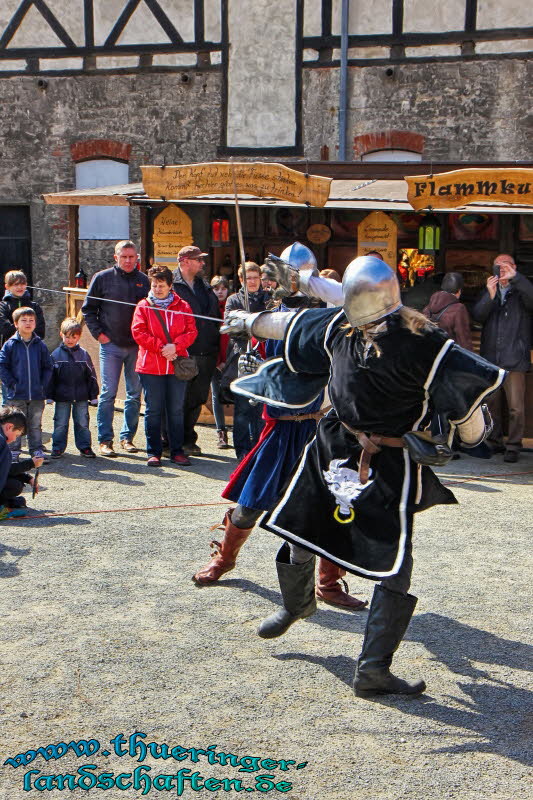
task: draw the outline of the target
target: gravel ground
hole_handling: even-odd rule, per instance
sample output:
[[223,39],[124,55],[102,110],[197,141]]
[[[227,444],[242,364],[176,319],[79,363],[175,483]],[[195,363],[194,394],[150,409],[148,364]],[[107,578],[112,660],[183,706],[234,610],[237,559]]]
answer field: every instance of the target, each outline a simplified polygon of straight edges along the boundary
[[[317,615],[292,627],[284,637],[268,642],[256,637],[257,623],[280,603],[274,560],[278,539],[258,529],[244,547],[236,569],[212,588],[195,588],[190,575],[207,560],[210,526],[222,518],[220,491],[235,464],[231,451],[216,451],[214,429],[202,427],[199,440],[206,454],[188,468],[147,469],[144,454],[89,461],[78,456],[72,442],[67,455],[41,471],[48,490],[30,502],[36,513],[63,513],[67,515],[0,522],[1,636],[0,763],[21,753],[56,743],[95,739],[101,748],[93,755],[70,751],[57,760],[38,754],[16,769],[9,764],[0,769],[0,797],[12,800],[29,796],[22,783],[26,773],[32,793],[47,788],[46,781],[34,787],[36,777],[74,773],[85,764],[95,764],[94,773],[129,773],[142,765],[151,778],[187,769],[216,780],[196,790],[186,783],[182,797],[229,797],[240,787],[221,779],[241,780],[240,789],[301,800],[475,800],[525,797],[531,790],[529,761],[533,711],[528,671],[532,666],[529,620],[532,453],[524,453],[517,464],[462,458],[440,472],[460,500],[460,506],[435,508],[417,516],[413,591],[421,600],[394,665],[398,674],[424,676],[429,689],[420,699],[356,700],[350,685],[367,614],[343,612],[321,604]],[[146,733],[145,742],[204,749],[242,757],[254,756],[279,762],[209,763],[207,755],[181,752],[121,755],[118,733],[126,739],[135,732]],[[90,793],[108,799],[139,800],[144,784],[129,786],[125,776],[122,786]],[[171,786],[162,779],[146,793],[150,799],[177,796],[176,778]],[[352,592],[370,598],[372,583],[350,577]],[[70,797],[68,788],[47,791],[45,797]],[[47,408],[44,429],[51,431],[51,411]],[[267,782],[256,784],[258,774],[274,776]],[[103,509],[135,509],[119,512],[90,514]]]

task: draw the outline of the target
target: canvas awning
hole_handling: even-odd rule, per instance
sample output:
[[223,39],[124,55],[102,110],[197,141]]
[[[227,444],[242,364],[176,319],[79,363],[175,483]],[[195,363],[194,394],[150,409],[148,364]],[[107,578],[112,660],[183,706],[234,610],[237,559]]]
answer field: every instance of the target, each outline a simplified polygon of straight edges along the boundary
[[[330,194],[324,209],[365,210],[377,210],[411,212],[413,208],[407,200],[407,185],[404,180],[334,180],[332,180]],[[131,184],[85,189],[75,189],[69,191],[43,194],[46,204],[78,206],[87,205],[125,206],[130,205],[158,205],[168,202],[160,198],[150,198],[145,193],[141,182]],[[499,203],[475,203],[458,208],[438,209],[441,214],[469,208],[484,213],[502,214],[533,213],[533,206],[514,205]],[[210,195],[172,201],[181,204],[196,204],[227,205],[234,202],[234,195]],[[287,201],[243,195],[239,195],[239,203],[244,206],[260,206],[299,207],[298,205]]]

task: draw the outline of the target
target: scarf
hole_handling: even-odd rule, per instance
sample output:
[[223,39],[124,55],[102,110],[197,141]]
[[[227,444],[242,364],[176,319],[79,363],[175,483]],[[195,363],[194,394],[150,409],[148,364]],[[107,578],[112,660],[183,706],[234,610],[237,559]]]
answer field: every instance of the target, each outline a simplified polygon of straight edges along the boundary
[[171,290],[165,299],[160,299],[155,297],[151,290],[148,294],[147,299],[157,307],[157,308],[166,309],[171,305],[174,300],[174,292]]

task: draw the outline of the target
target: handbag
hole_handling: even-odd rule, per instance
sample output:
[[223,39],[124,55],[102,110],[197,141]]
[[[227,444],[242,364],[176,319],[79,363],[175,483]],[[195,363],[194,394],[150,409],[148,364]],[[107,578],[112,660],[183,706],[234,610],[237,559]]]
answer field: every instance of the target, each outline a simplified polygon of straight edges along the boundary
[[[184,381],[189,381],[198,375],[199,369],[197,363],[193,357],[187,356],[177,356],[173,362],[174,372],[177,379]],[[173,341],[169,333],[167,326],[161,313],[153,303],[147,299],[147,302],[157,315],[168,343],[173,344]]]

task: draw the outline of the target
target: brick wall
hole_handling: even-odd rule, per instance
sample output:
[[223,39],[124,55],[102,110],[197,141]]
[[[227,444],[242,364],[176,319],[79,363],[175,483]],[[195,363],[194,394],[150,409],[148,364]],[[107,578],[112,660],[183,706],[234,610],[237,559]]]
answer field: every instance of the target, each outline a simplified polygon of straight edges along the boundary
[[[360,159],[359,137],[380,132],[407,131],[424,137],[424,160],[531,160],[533,156],[531,141],[530,87],[533,81],[533,62],[519,59],[395,65],[392,69],[384,66],[349,68],[348,144],[353,159]],[[324,68],[304,70],[304,106],[303,123],[305,155],[310,159],[319,159],[321,146],[328,145],[331,160],[338,158],[339,69]],[[404,146],[396,149],[412,149]]]
[[[0,103],[3,110],[3,121],[0,130],[0,149],[2,168],[0,183],[0,204],[26,203],[30,206],[34,284],[60,290],[67,283],[67,207],[45,205],[41,197],[42,193],[73,189],[75,184],[73,152],[80,159],[107,156],[129,160],[129,178],[131,182],[140,180],[139,164],[162,163],[184,163],[215,158],[220,136],[220,73],[190,73],[188,83],[182,83],[180,74],[90,75],[79,77],[47,77],[45,90],[39,88],[37,78],[28,76],[0,79]],[[80,246],[81,263],[88,275],[112,263],[113,241],[81,241]],[[35,298],[45,306],[51,335],[46,339],[51,346],[57,343],[57,325],[64,315],[65,305],[62,296],[41,293]],[[130,237],[139,242],[139,210],[133,208],[130,213]]]

